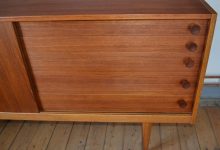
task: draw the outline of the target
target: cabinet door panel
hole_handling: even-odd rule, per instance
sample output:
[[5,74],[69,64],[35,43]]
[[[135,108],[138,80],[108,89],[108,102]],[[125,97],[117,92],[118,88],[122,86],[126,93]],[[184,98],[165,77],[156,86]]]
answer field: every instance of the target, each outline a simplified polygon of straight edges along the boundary
[[[197,82],[203,51],[206,31],[207,29],[207,20],[199,20],[195,21],[191,20],[137,20],[133,21],[130,20],[126,21],[65,21],[43,22],[23,22],[19,23],[20,30],[19,37],[23,40],[35,79],[43,111],[95,112],[153,112],[176,113],[191,113],[194,101],[194,94],[197,86]],[[189,30],[188,27],[192,22],[201,26],[201,31],[199,35],[193,36]],[[189,43],[196,45],[193,52],[189,50]],[[192,66],[188,63],[191,62]]]
[[20,50],[17,40],[13,25],[12,23],[0,23],[0,111],[3,112],[38,112],[37,104],[36,104],[31,88],[27,73],[24,64]]

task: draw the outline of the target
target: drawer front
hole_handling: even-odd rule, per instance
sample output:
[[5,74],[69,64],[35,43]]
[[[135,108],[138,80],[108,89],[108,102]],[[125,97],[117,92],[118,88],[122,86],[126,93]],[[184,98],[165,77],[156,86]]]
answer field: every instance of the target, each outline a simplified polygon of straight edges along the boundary
[[28,37],[44,37],[63,36],[67,37],[78,36],[85,36],[90,35],[97,36],[110,35],[108,36],[124,35],[122,36],[136,35],[153,36],[151,35],[170,36],[180,35],[187,36],[192,36],[192,35],[189,29],[190,26],[195,24],[200,26],[200,31],[199,36],[206,35],[208,22],[205,20],[148,20],[131,20],[127,21],[67,21],[63,22],[59,21],[53,22],[21,22],[22,31],[23,36]]
[[43,110],[46,111],[65,111],[88,112],[151,112],[184,113],[192,111],[194,97],[204,44],[208,22],[205,20],[157,20],[151,21],[146,20],[144,21],[77,21],[55,22],[26,22],[20,23],[20,31],[19,35],[23,40],[32,68]]

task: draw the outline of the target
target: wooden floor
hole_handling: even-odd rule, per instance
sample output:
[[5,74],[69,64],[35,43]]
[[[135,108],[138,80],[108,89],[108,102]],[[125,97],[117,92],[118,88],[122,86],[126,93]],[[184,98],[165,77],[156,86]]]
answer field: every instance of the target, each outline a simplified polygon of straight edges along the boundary
[[[39,150],[81,150],[141,150],[142,148],[141,126],[138,124],[123,124],[101,123],[77,123],[51,122],[7,121],[0,121],[0,150],[15,150],[13,149],[22,150],[30,150],[34,149]],[[220,108],[214,107],[200,108],[196,126],[187,125],[171,124],[154,125],[152,131],[150,145],[150,150],[219,150],[220,140]]]

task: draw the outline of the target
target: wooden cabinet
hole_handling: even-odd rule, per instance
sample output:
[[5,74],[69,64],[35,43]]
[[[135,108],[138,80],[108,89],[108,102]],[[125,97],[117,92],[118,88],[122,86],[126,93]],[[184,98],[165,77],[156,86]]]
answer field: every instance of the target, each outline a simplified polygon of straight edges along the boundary
[[54,1],[42,0],[34,1],[13,0],[0,2],[0,71],[1,75],[0,86],[0,111],[6,113],[0,113],[0,119],[46,120],[61,121],[133,122],[143,122],[145,147],[146,150],[151,123],[191,123],[195,121],[202,86],[209,54],[215,24],[216,14],[204,1],[194,0],[185,0],[181,1],[171,0],[160,0],[156,2],[152,0],[113,0],[109,1],[99,0],[84,1],[72,0]]
[[19,48],[18,42],[16,37],[13,25],[11,23],[3,22],[4,23],[0,23],[0,112],[38,112],[38,108],[33,94],[27,72],[26,71],[24,62],[22,58],[21,52]]
[[[177,113],[192,112],[192,107],[194,100],[194,94],[198,79],[198,74],[204,49],[204,44],[208,26],[208,20],[129,20],[125,21],[68,21],[46,22],[20,22],[19,26],[21,30],[19,36],[24,42],[36,82],[43,111],[61,111],[84,112],[156,112]],[[189,29],[192,25],[200,28],[197,34],[193,35]],[[181,107],[179,103],[180,99],[186,103],[185,107]],[[194,44],[195,50],[189,50]]]

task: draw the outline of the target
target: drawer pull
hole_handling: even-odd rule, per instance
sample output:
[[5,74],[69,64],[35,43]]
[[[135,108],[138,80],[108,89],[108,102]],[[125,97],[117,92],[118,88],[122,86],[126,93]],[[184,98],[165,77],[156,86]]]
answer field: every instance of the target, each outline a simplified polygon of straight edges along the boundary
[[191,85],[189,81],[185,79],[183,79],[183,81],[182,79],[180,83],[184,89],[186,89],[190,88]]
[[189,51],[194,52],[196,51],[198,46],[197,45],[196,43],[192,42],[189,43],[188,44],[187,42],[186,47]]
[[182,108],[186,108],[187,104],[187,102],[183,99],[182,99],[178,101],[178,103],[181,109]]
[[199,25],[195,24],[193,24],[189,26],[189,28],[190,32],[194,35],[198,35],[199,34],[201,29]]
[[194,65],[195,64],[193,60],[189,57],[184,59],[184,63],[187,68],[192,68]]

